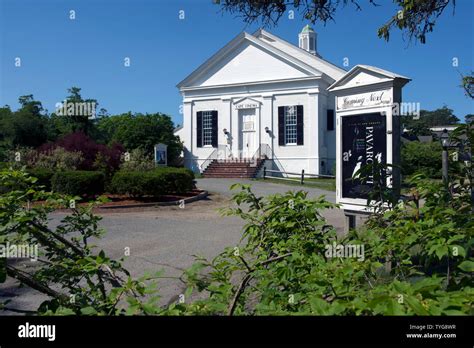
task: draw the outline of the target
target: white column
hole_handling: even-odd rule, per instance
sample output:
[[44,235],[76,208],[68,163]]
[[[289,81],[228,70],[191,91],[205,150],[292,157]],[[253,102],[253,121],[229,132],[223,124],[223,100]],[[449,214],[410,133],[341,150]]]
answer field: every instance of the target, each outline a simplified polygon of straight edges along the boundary
[[238,110],[235,109],[232,98],[230,101],[229,112],[231,116],[231,124],[232,132],[231,130],[232,142],[232,153],[234,157],[238,158],[240,154],[239,153],[239,131],[240,133],[239,124],[239,117]]
[[[268,95],[263,95],[263,102],[261,106],[260,112],[261,118],[261,132],[260,130],[261,138],[261,144],[268,144],[273,151],[274,144],[273,137],[277,132],[278,130],[274,128],[273,119],[273,100],[274,98],[272,94]],[[271,132],[269,135],[265,131],[265,127],[269,128]]]
[[192,100],[183,100],[183,138],[185,150],[184,148],[184,156],[185,166],[193,170],[193,159],[192,159],[195,146],[194,145],[194,136],[193,138],[194,133],[193,129],[195,128],[193,114],[193,104],[194,104]]
[[[329,140],[327,130],[327,92],[323,91],[319,93],[318,101],[318,105],[319,133],[320,136],[319,141],[319,169],[321,174],[327,174],[327,170],[330,169],[329,164],[327,159],[328,155],[328,144]],[[323,168],[321,165],[321,161],[325,161],[325,165]]]
[[304,128],[304,140],[305,144],[308,144],[308,157],[310,157],[308,165],[308,172],[316,174],[320,174],[320,150],[322,135],[320,127],[320,117],[319,94],[317,89],[308,91],[307,106],[307,114],[304,118],[308,121]]
[[[232,101],[230,97],[220,99],[222,100],[222,106],[223,114],[219,118],[222,126],[221,129],[226,128],[230,136],[225,136],[224,134],[225,140],[220,143],[225,144],[227,148],[225,155],[227,158],[231,152],[233,147],[232,144],[233,125],[232,124]],[[230,142],[229,137],[231,137]]]

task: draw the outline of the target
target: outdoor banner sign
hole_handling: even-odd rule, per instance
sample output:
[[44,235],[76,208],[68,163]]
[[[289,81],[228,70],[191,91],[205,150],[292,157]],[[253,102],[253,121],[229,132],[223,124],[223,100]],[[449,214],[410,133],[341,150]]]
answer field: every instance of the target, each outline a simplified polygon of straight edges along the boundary
[[397,111],[402,106],[401,99],[401,89],[410,79],[379,68],[363,65],[357,65],[327,89],[335,95],[334,106],[336,113],[336,200],[349,215],[371,213],[374,209],[367,204],[374,186],[370,173],[365,173],[364,178],[355,175],[362,167],[377,162],[383,165],[388,165],[385,181],[386,186],[391,188],[395,196],[399,195],[400,185],[400,116]]
[[363,165],[370,164],[377,160],[378,163],[386,163],[386,123],[385,116],[379,113],[364,114],[349,116],[342,118],[342,151],[343,155],[342,168],[342,197],[367,199],[373,183],[370,180],[370,176],[364,183],[357,179],[352,179]]

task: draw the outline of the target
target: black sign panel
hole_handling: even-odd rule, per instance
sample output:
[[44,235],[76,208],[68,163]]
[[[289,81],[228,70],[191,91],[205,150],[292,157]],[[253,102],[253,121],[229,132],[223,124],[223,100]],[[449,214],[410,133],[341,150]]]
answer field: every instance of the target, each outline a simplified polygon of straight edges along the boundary
[[367,199],[370,191],[373,185],[368,179],[364,184],[361,180],[353,178],[354,174],[364,165],[372,163],[375,158],[381,163],[386,163],[386,117],[378,112],[358,115],[341,117],[342,127],[342,197],[349,198],[354,198]]

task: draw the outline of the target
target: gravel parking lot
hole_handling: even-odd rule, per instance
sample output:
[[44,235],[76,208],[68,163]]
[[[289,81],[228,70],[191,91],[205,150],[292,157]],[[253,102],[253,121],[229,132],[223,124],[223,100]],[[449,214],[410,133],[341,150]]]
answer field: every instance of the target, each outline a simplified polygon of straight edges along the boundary
[[[126,258],[125,267],[135,276],[140,276],[146,271],[164,270],[166,276],[179,276],[183,270],[193,263],[195,254],[209,258],[215,256],[227,246],[233,246],[239,243],[243,221],[237,217],[222,217],[217,209],[231,205],[229,187],[232,183],[239,182],[251,184],[256,195],[265,195],[299,189],[294,186],[241,179],[197,179],[198,187],[209,191],[209,197],[204,200],[188,204],[182,209],[176,206],[139,209],[116,210],[102,214],[101,227],[106,228],[107,234],[97,242],[98,248],[103,249],[110,257],[117,258],[124,256],[125,247],[130,249],[130,256]],[[9,307],[34,310],[44,298],[41,294],[27,288],[17,289],[14,281],[10,280],[0,286],[0,299],[8,298],[12,300]],[[174,279],[163,279],[160,283],[160,292],[163,304],[171,301],[183,291],[181,282]],[[330,223],[342,230],[343,222],[342,211],[332,210],[324,214]],[[305,188],[310,197],[325,195],[329,201],[335,202],[335,193],[312,188]],[[51,224],[56,226],[66,214],[54,212],[51,216]],[[5,315],[13,312],[4,312]]]

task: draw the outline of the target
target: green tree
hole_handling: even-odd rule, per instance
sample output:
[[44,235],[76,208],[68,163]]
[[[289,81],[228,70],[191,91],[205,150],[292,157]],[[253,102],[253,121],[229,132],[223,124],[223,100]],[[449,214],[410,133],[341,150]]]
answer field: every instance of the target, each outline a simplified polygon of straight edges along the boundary
[[11,149],[18,146],[31,147],[36,147],[44,143],[48,137],[47,133],[49,120],[43,109],[41,102],[34,100],[33,95],[19,96],[20,108],[14,112],[7,106],[0,109],[0,140],[2,149]]
[[[337,10],[348,5],[353,5],[356,10],[362,10],[362,0],[310,0],[306,1],[296,0],[276,0],[266,1],[244,0],[214,0],[216,4],[220,5],[222,10],[242,17],[245,22],[250,24],[259,21],[265,26],[272,25],[276,25],[289,8],[300,12],[303,18],[313,23],[320,21],[324,23],[328,21],[334,21]],[[451,3],[454,11],[455,0],[394,0],[397,10],[378,30],[378,36],[388,41],[389,40],[390,32],[393,28],[398,28],[408,35],[410,39],[415,39],[422,43],[426,43],[426,35],[433,31],[437,19]],[[378,7],[378,1],[374,0],[367,0],[365,3]]]
[[98,130],[104,134],[107,138],[109,143],[117,142],[123,145],[127,151],[131,151],[135,149],[141,149],[149,154],[153,153],[154,146],[158,143],[163,143],[168,145],[168,161],[171,162],[178,157],[182,149],[182,144],[177,136],[174,135],[174,125],[170,116],[161,113],[149,114],[133,114],[130,112],[125,114],[103,118],[98,121]]
[[416,119],[412,117],[404,117],[402,121],[403,127],[408,129],[410,133],[417,136],[420,135],[432,135],[430,128],[439,126],[454,125],[459,123],[459,119],[453,114],[453,110],[449,108],[446,105],[441,108],[439,108],[433,111],[423,110],[420,111],[420,117]]
[[430,143],[422,143],[418,141],[413,141],[405,144],[401,147],[401,164],[403,175],[411,175],[417,173],[422,173],[431,178],[441,178],[441,160],[442,146],[437,140]]
[[472,99],[474,99],[474,74],[472,71],[470,74],[465,76],[461,74],[462,78],[462,83],[461,87],[464,89],[466,96]]
[[94,120],[101,114],[106,113],[106,109],[101,109],[100,113],[96,113],[99,104],[96,99],[84,99],[81,95],[81,88],[76,87],[72,87],[67,90],[69,94],[65,99],[66,105],[64,106],[64,101],[60,102],[63,106],[56,109],[54,113],[52,113],[51,118],[56,134],[56,138],[68,134],[80,131],[84,132],[87,136],[94,132]]

